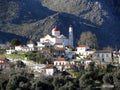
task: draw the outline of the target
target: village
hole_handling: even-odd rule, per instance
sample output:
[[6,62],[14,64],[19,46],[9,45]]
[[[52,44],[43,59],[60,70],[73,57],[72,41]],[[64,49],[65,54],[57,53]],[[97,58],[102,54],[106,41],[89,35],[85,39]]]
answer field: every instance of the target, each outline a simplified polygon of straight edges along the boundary
[[[116,50],[107,50],[109,49],[103,50],[97,50],[86,45],[80,45],[76,47],[74,47],[74,41],[73,34],[74,30],[72,26],[70,26],[68,30],[69,34],[69,36],[68,38],[62,34],[57,26],[55,26],[52,30],[52,35],[47,35],[42,38],[39,39],[41,40],[36,43],[38,44],[35,44],[31,41],[25,45],[22,45],[16,46],[13,48],[9,47],[9,49],[6,49],[5,56],[6,57],[0,57],[0,69],[6,69],[10,67],[11,65],[9,64],[13,63],[23,68],[25,67],[29,68],[29,71],[33,72],[36,76],[37,77],[41,74],[47,76],[52,76],[57,75],[64,72],[68,73],[68,76],[73,77],[74,77],[74,73],[72,73],[72,70],[78,70],[78,69],[82,70],[86,70],[88,66],[91,62],[93,62],[95,63],[95,67],[97,68],[102,67],[100,68],[105,68],[110,64],[114,66],[118,66],[116,65],[120,64],[120,50],[114,51]],[[34,54],[34,55],[32,54],[33,52]]]

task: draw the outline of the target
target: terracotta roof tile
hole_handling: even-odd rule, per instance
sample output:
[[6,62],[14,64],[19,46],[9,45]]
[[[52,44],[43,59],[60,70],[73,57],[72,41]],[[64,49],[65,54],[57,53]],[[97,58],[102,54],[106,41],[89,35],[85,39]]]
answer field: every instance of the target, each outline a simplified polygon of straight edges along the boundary
[[56,43],[53,45],[63,45],[63,43]]
[[46,51],[50,51],[50,48],[42,48],[42,50]]
[[51,69],[56,68],[52,65],[48,66],[47,66],[41,69]]
[[111,53],[113,51],[109,50],[98,50],[94,53]]
[[0,62],[1,65],[5,65],[10,63],[4,62]]
[[55,27],[51,30],[54,31],[58,31],[60,30],[56,27]]
[[66,61],[65,58],[57,58],[59,59],[55,60],[56,61]]
[[0,58],[0,60],[5,60],[5,58]]

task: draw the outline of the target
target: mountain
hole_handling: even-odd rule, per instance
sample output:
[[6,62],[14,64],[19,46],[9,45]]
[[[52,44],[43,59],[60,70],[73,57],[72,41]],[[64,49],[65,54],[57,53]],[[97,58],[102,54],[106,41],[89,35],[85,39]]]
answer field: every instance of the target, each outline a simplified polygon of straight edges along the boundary
[[116,47],[120,48],[120,37],[119,39],[120,33],[120,29],[119,31],[120,25],[120,16],[119,18],[120,12],[120,1],[118,0],[68,0],[19,0],[0,0],[0,43],[4,43],[11,40],[13,38],[18,38],[24,43],[31,39],[35,41],[39,40],[39,38],[47,34],[47,33],[51,34],[51,30],[56,24],[61,31],[64,35],[68,36],[68,29],[69,25],[72,25],[74,29],[74,37],[76,43],[79,38],[82,31],[90,31],[96,34],[99,44],[100,47],[104,47],[109,46]]

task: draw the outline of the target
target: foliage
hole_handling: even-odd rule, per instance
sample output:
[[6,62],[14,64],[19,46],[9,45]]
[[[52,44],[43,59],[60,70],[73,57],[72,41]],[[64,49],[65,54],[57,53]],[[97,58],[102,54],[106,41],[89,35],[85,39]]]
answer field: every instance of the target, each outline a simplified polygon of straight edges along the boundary
[[31,60],[37,63],[45,64],[46,62],[43,55],[40,51],[36,52],[30,52],[26,53],[26,57],[30,60]]
[[16,39],[12,39],[11,42],[11,47],[14,47],[20,45],[21,43],[18,39],[14,38]]
[[94,71],[95,69],[95,62],[90,62],[88,66],[88,71]]
[[81,88],[81,89],[85,88],[89,85],[93,85],[94,83],[94,81],[91,75],[93,73],[86,73],[82,75],[79,80],[79,85]]
[[19,68],[25,68],[26,64],[25,66],[25,63],[19,60],[17,61],[16,62],[16,66]]
[[81,33],[80,38],[78,42],[79,45],[86,45],[91,47],[92,48],[97,48],[98,47],[98,43],[97,40],[96,35],[89,31],[85,32],[82,32],[82,35]]
[[113,74],[112,73],[108,73],[104,75],[103,78],[103,82],[106,84],[113,84]]
[[[99,87],[103,84],[110,84],[115,86],[114,90],[119,90],[120,88],[120,71],[119,69],[113,72],[108,71],[102,68],[94,69],[94,63],[90,63],[89,66],[90,69],[89,69],[82,71],[76,71],[71,73],[75,73],[76,77],[72,78],[73,77],[68,77],[61,74],[62,75],[52,76],[40,76],[39,78],[35,78],[34,75],[34,73],[28,73],[27,69],[9,69],[11,70],[5,73],[5,71],[1,71],[0,76],[0,90],[94,90],[93,87]],[[5,74],[6,76],[7,74],[8,78],[4,77]]]
[[17,54],[8,54],[10,55],[6,54],[6,57],[10,58],[14,60],[15,59],[24,60],[26,56],[24,55],[26,54],[21,53]]

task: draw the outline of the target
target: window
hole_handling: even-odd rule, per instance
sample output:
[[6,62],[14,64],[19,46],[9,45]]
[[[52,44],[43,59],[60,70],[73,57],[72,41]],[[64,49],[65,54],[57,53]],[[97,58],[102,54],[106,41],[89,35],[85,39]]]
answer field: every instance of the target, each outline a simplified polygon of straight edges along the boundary
[[108,57],[108,54],[106,54],[106,57]]
[[97,57],[99,57],[99,54],[97,54]]
[[102,54],[102,57],[104,57],[104,54]]

